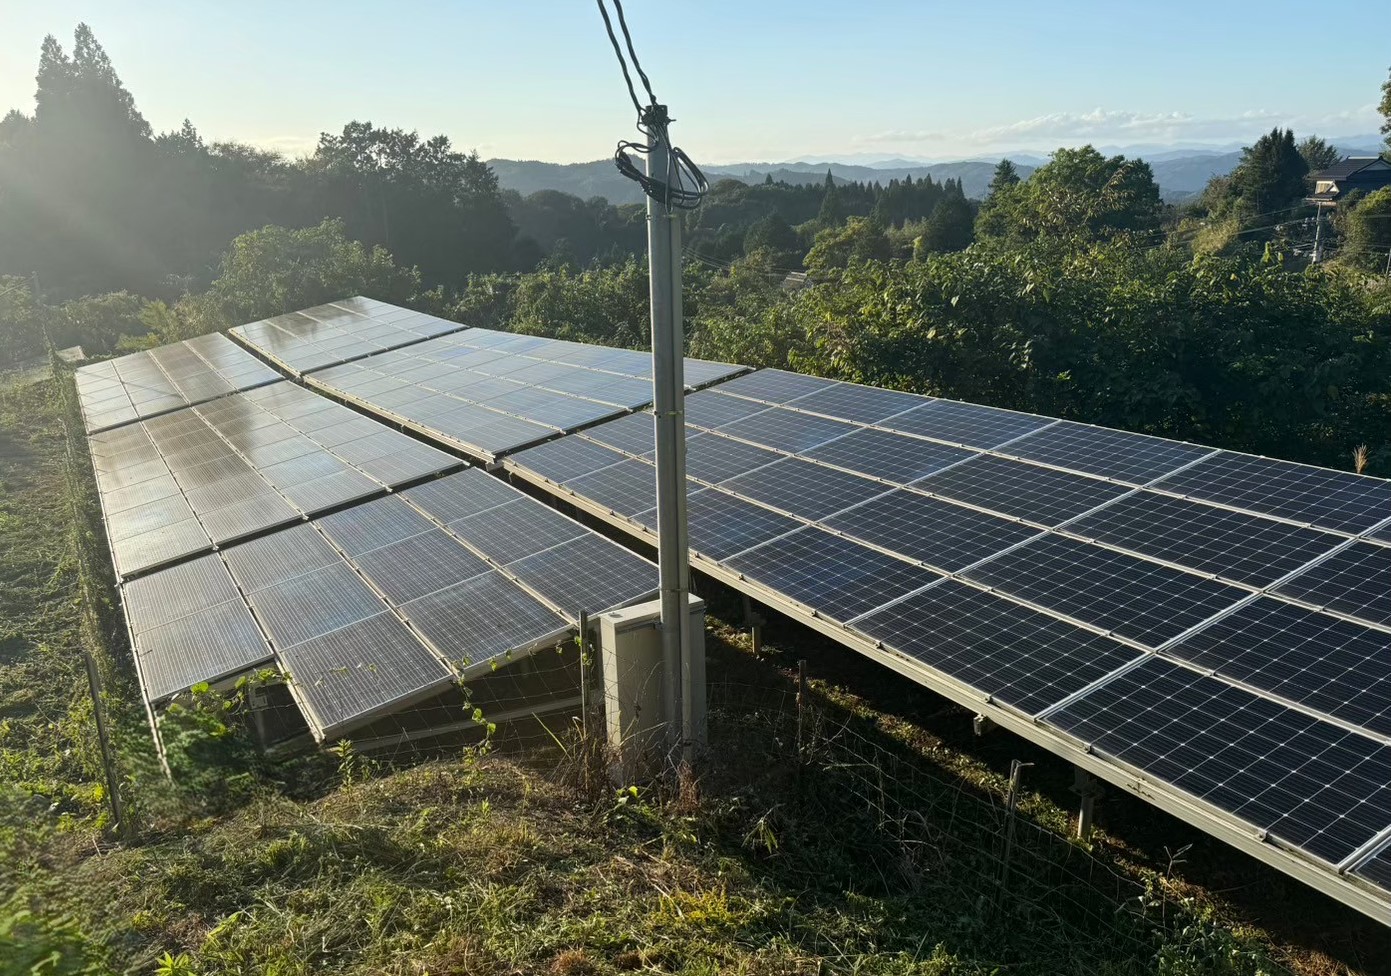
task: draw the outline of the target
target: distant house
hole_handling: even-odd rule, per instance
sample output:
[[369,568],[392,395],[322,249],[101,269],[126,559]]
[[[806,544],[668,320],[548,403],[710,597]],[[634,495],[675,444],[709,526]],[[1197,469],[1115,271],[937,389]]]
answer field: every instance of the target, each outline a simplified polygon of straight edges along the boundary
[[1333,166],[1311,175],[1314,182],[1314,193],[1306,199],[1320,208],[1336,208],[1338,201],[1353,191],[1371,192],[1391,185],[1391,163],[1380,157],[1353,157],[1349,156]]

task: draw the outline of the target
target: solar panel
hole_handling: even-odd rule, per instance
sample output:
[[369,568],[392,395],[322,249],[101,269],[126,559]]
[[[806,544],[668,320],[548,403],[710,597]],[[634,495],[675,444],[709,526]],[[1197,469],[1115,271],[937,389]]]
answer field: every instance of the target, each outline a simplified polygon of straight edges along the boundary
[[806,527],[727,559],[727,567],[816,611],[817,615],[845,623],[940,578],[938,574],[813,527]]
[[1342,540],[1334,535],[1141,490],[1067,526],[1068,533],[1100,541],[1254,587],[1265,587],[1329,551]]
[[309,710],[318,739],[328,739],[389,710],[441,690],[454,683],[454,674],[412,636],[404,624],[395,615],[384,611],[280,651],[280,657],[297,697]]
[[781,404],[805,395],[837,385],[836,381],[775,369],[762,369],[720,384],[720,392],[733,394],[770,404]]
[[[686,438],[686,470],[688,477],[713,484],[781,459],[785,455],[713,434],[698,434]],[[645,456],[655,463],[655,451]]]
[[[631,350],[612,349],[532,336],[521,336],[470,329],[354,361],[352,371],[336,367],[315,372],[306,378],[310,384],[354,400],[365,408],[411,425],[473,453],[493,459],[606,418],[614,417],[651,402],[650,356]],[[739,373],[743,367],[687,360],[693,382],[705,383]]]
[[339,556],[310,523],[303,524],[230,547],[221,554],[241,589],[248,593],[283,582],[338,562]]
[[[710,488],[688,493],[688,537],[691,550],[713,560],[722,560],[775,537],[801,528],[804,523],[725,493],[717,489]],[[654,532],[658,529],[655,506],[636,516],[636,521]]]
[[850,383],[840,383],[796,398],[786,403],[788,407],[798,410],[865,424],[876,424],[894,415],[931,401],[930,397]]
[[357,360],[379,352],[411,345],[436,336],[464,330],[464,325],[383,303],[366,304],[357,297],[234,327],[228,334],[295,375],[312,370]]
[[526,593],[496,570],[456,584],[405,604],[402,611],[415,629],[461,668],[477,666],[501,655],[562,635],[569,627],[557,614]]
[[1214,449],[1187,443],[1064,421],[1017,440],[1005,450],[1010,455],[1038,462],[1109,478],[1135,485],[1144,485],[1175,470],[1183,465],[1212,453]]
[[239,599],[239,591],[217,554],[209,554],[131,582],[122,589],[122,602],[131,631],[137,635],[208,607]]
[[425,513],[443,524],[485,511],[516,499],[520,495],[515,489],[477,469],[468,469],[463,472],[403,491],[400,496]]
[[1055,422],[1048,418],[990,407],[947,400],[933,400],[881,422],[881,426],[897,431],[931,438],[949,443],[980,449],[991,449]]
[[1277,587],[1275,592],[1314,606],[1355,617],[1381,625],[1391,625],[1391,549],[1363,542],[1356,542]]
[[693,394],[684,400],[685,419],[687,424],[706,429],[713,429],[730,422],[744,418],[768,409],[765,404],[726,394],[715,388]]
[[1391,848],[1383,848],[1354,868],[1352,873],[1358,877],[1386,889],[1391,889]]
[[266,587],[248,594],[248,598],[260,621],[276,644],[283,649],[375,615],[385,608],[380,598],[346,565],[338,563]]
[[983,694],[1032,716],[1137,658],[1141,652],[1113,640],[1076,627],[1048,615],[953,580],[946,580],[857,620],[853,628],[928,667],[981,690]]
[[394,604],[399,605],[492,570],[487,562],[467,549],[443,530],[432,529],[372,550],[354,558],[353,562],[368,580]]
[[516,462],[556,484],[585,475],[626,459],[626,455],[592,441],[577,437],[565,437],[521,452],[515,456]]
[[818,520],[889,490],[883,484],[854,475],[795,458],[784,459],[722,483],[721,488],[807,520]]
[[1154,484],[1156,489],[1338,531],[1356,533],[1367,529],[1383,520],[1391,509],[1391,481],[1224,451]]
[[593,614],[639,601],[656,594],[658,583],[657,570],[653,564],[618,545],[593,533],[586,533],[569,541],[509,564],[507,569],[527,586],[576,619],[581,610]]
[[1038,534],[1037,529],[900,488],[823,520],[825,526],[947,572],[954,572]]
[[579,524],[529,498],[519,496],[512,501],[484,512],[449,522],[448,530],[500,565],[549,549],[585,534],[587,530]]
[[1391,634],[1267,597],[1260,597],[1166,649],[1166,653],[1212,670],[1225,677],[1387,735],[1391,733]]
[[951,465],[975,456],[972,451],[872,428],[865,428],[803,452],[804,457],[851,470],[896,484],[908,484]]
[[781,408],[771,408],[747,417],[732,421],[718,428],[719,433],[785,452],[797,453],[859,430],[855,426],[837,421],[799,413]]
[[[382,498],[320,518],[316,524],[335,545],[351,558],[433,529],[435,525],[426,516],[403,500],[418,489],[413,489],[399,496]],[[427,490],[434,485],[445,485],[460,475],[421,487]]]
[[141,631],[134,639],[138,671],[147,702],[158,702],[202,682],[215,683],[223,679],[249,670],[272,659],[270,649],[243,601],[236,599],[183,615],[167,623]]
[[966,572],[970,579],[1074,619],[1155,647],[1234,604],[1248,592],[1214,580],[1067,538],[1049,535],[1014,549]]
[[595,472],[566,482],[564,487],[595,502],[620,515],[630,517],[652,506],[656,499],[656,469],[652,464],[636,459],[630,459]]
[[1122,486],[988,455],[982,455],[915,482],[918,489],[1044,526],[1052,527],[1117,498],[1128,491]]
[[1391,749],[1368,738],[1318,720],[1214,679],[1151,657],[1048,716],[1046,720],[1088,744],[1093,751],[1108,754],[1225,811],[1331,864],[1342,860],[1386,826],[1391,805]]
[[76,369],[74,378],[87,432],[93,433],[110,429],[237,391],[277,382],[282,378],[224,337],[214,334],[174,345],[140,352]]
[[652,453],[655,449],[655,431],[653,415],[643,412],[628,415],[587,430],[582,435],[587,439],[634,456],[640,456]]

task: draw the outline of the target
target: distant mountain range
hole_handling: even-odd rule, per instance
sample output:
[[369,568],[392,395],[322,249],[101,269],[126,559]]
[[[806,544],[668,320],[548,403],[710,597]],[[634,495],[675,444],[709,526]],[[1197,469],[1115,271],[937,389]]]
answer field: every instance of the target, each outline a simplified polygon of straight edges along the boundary
[[[1013,159],[1023,177],[1028,175],[1047,158],[1028,151],[957,161],[934,162],[914,159],[873,159],[863,162],[798,160],[780,163],[740,163],[702,167],[712,182],[728,177],[747,183],[760,183],[771,173],[773,180],[801,184],[823,181],[828,170],[836,182],[885,182],[910,175],[916,180],[930,175],[934,181],[959,179],[968,197],[983,198],[999,158]],[[640,202],[642,198],[638,187],[619,173],[610,159],[583,163],[561,164],[527,160],[489,159],[502,187],[527,195],[542,190],[558,190],[586,199],[599,195],[614,203]],[[1175,202],[1200,192],[1213,176],[1229,174],[1241,158],[1240,146],[1207,147],[1109,146],[1097,148],[1107,155],[1140,156],[1150,163],[1164,199]],[[1371,133],[1328,140],[1346,155],[1375,155],[1381,147],[1381,138]]]

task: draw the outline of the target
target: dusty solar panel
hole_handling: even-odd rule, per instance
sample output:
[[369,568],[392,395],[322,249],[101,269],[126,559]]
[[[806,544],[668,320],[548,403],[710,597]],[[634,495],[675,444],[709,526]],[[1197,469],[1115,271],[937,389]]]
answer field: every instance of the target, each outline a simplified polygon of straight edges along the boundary
[[658,585],[657,569],[653,564],[622,547],[592,532],[508,564],[507,570],[527,586],[576,619],[581,611],[595,614],[655,596]]
[[271,652],[245,603],[238,598],[206,607],[135,634],[134,641],[137,668],[147,702],[155,703],[203,682],[214,683],[271,661]]
[[282,378],[222,335],[210,335],[77,368],[74,377],[87,432],[94,433],[257,386],[276,382]]
[[228,333],[235,339],[295,375],[356,360],[373,354],[414,344],[440,335],[465,330],[465,325],[363,297],[355,297],[235,327]]
[[[490,460],[595,422],[619,416],[652,401],[651,356],[645,353],[479,329],[465,329],[378,355],[356,359],[351,365],[310,373],[308,382],[371,410]],[[740,373],[743,367],[687,360],[688,384],[697,386]],[[427,395],[399,396],[407,387],[427,391]]]
[[318,739],[328,739],[368,719],[440,691],[454,683],[454,673],[412,636],[403,622],[392,613],[384,611],[280,651],[280,657],[295,696],[308,708]]
[[498,657],[562,635],[570,627],[559,615],[495,570],[440,590],[402,605],[402,612],[416,630],[460,669],[468,670]]

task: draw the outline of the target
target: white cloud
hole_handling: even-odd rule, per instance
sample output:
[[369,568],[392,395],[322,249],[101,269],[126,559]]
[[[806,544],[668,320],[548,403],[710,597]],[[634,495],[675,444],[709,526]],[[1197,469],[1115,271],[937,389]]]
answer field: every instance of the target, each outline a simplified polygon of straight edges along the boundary
[[980,129],[949,132],[903,129],[852,137],[852,145],[887,150],[980,151],[993,148],[1048,150],[1061,145],[1073,145],[1083,142],[1168,144],[1214,142],[1228,143],[1250,139],[1273,126],[1292,126],[1300,136],[1316,132],[1333,136],[1375,131],[1380,119],[1371,103],[1313,118],[1293,117],[1266,109],[1254,109],[1227,116],[1199,116],[1181,111],[1145,113],[1100,108],[1082,112],[1056,112]]

